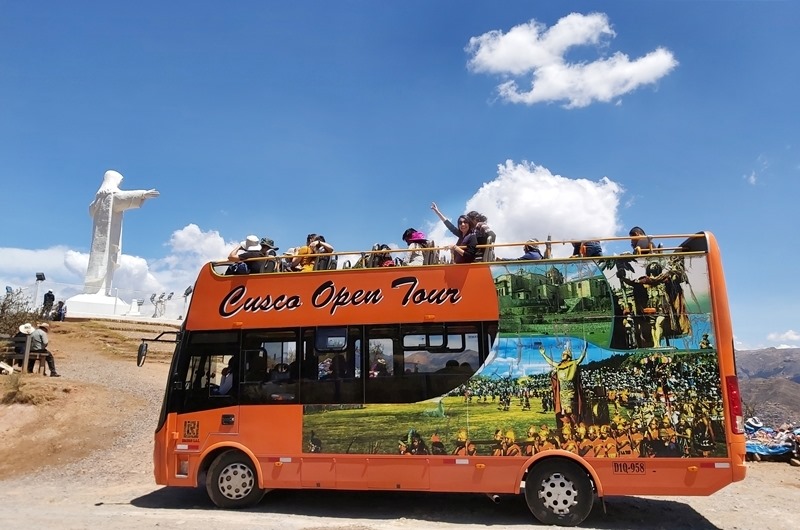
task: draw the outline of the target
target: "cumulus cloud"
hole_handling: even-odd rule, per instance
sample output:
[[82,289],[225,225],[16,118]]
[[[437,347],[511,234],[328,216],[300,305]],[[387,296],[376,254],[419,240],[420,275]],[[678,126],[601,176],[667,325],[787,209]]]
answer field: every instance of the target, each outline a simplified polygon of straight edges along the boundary
[[667,48],[659,47],[637,59],[631,60],[626,54],[619,52],[587,62],[570,62],[567,56],[570,50],[581,46],[595,48],[600,54],[606,50],[608,39],[616,36],[606,15],[601,13],[583,14],[573,13],[561,19],[550,28],[535,20],[514,27],[506,33],[498,29],[471,38],[465,50],[471,56],[467,64],[472,72],[499,75],[506,79],[497,86],[498,95],[505,101],[530,105],[538,103],[565,101],[565,108],[585,107],[596,101],[609,102],[644,85],[653,84],[673,70],[679,63]]
[[800,341],[800,333],[790,329],[784,332],[780,333],[773,332],[768,334],[767,339],[774,342],[789,341]]
[[[217,231],[203,231],[194,223],[173,232],[168,244],[169,249],[166,256],[149,262],[143,258],[122,253],[118,267],[113,276],[112,292],[127,303],[136,298],[148,298],[151,293],[175,292],[176,304],[167,310],[167,316],[177,316],[181,308],[178,299],[189,285],[193,284],[200,266],[208,261],[224,259],[236,242],[225,242]],[[40,286],[44,289],[53,289],[58,299],[66,299],[83,291],[83,284],[90,254],[67,249],[61,245],[45,249],[31,250],[9,248],[0,250],[0,282],[15,289],[20,289],[32,299],[37,291],[32,271],[45,271],[47,280]]]
[[[524,161],[519,163],[510,160],[498,166],[496,175],[478,189],[465,203],[462,211],[449,212],[454,216],[470,210],[477,210],[487,215],[500,243],[516,243],[535,237],[543,241],[549,233],[555,239],[603,237],[618,234],[620,226],[617,216],[623,189],[620,185],[605,177],[595,181],[558,175],[544,167]],[[123,253],[113,279],[113,293],[129,304],[134,299],[148,299],[152,293],[174,292],[174,300],[167,307],[167,316],[177,317],[183,307],[182,293],[195,281],[198,269],[209,261],[224,259],[238,241],[226,241],[217,231],[201,229],[197,224],[190,224],[173,232],[168,242],[164,258],[148,259]],[[45,271],[47,279],[39,288],[54,290],[58,299],[65,299],[82,292],[89,254],[54,245],[50,248],[33,250],[6,248],[0,250],[0,284],[23,289],[32,299],[36,290],[33,271]],[[438,221],[428,226],[430,236],[440,245],[457,240]],[[521,253],[520,247],[516,245],[497,249],[499,257],[518,257]],[[555,257],[571,255],[571,245],[556,245],[552,250]],[[354,264],[359,255],[340,256],[340,264],[349,258]],[[149,308],[145,305],[142,310],[145,314]]]
[[[590,238],[613,236],[619,233],[620,223],[617,216],[621,197],[624,191],[622,186],[605,177],[595,181],[579,178],[575,179],[553,174],[546,168],[526,161],[518,163],[509,160],[498,166],[496,178],[486,183],[466,202],[463,212],[452,212],[451,221],[466,211],[476,210],[486,215],[499,243],[521,242],[534,237],[543,242],[549,233],[555,241],[571,238]],[[455,238],[440,222],[429,228],[431,237],[438,245],[455,242]],[[517,257],[521,254],[519,246],[498,248],[496,252],[499,257]],[[572,246],[556,245],[553,249],[554,256],[569,256],[572,252]]]

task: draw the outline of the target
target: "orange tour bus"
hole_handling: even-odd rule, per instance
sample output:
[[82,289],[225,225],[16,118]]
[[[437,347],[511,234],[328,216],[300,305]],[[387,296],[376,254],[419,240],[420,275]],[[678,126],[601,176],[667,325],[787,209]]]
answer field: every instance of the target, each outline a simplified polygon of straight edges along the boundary
[[[282,272],[274,256],[262,274],[227,275],[225,263],[209,263],[200,271],[176,345],[155,436],[154,471],[156,484],[205,488],[214,504],[225,509],[257,504],[268,490],[283,488],[428,491],[523,495],[533,515],[543,523],[574,527],[587,517],[596,499],[622,495],[708,495],[745,476],[743,420],[735,366],[732,329],[720,251],[711,232],[655,237],[661,248],[604,256],[533,260],[494,260],[491,251],[478,263],[411,266],[368,267],[372,260],[360,259],[355,267],[325,265],[311,272]],[[139,347],[138,363],[145,362],[148,338]],[[602,239],[605,249],[630,238]]]

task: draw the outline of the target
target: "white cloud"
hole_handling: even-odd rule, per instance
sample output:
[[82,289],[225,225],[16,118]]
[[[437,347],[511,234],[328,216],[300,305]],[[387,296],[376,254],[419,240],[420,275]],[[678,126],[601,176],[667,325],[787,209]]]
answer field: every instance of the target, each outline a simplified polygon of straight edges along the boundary
[[[117,294],[124,301],[129,302],[134,298],[149,298],[151,293],[175,292],[175,301],[172,308],[168,307],[167,316],[177,316],[181,308],[180,297],[188,286],[193,285],[200,267],[209,261],[224,259],[236,242],[225,242],[217,231],[202,231],[195,223],[173,232],[168,244],[169,252],[165,257],[149,262],[141,257],[122,254],[118,269],[114,272],[112,294]],[[58,299],[65,299],[82,292],[89,255],[58,246],[45,249],[32,250],[18,249],[0,249],[0,283],[19,289],[32,298],[37,293],[33,271],[45,271],[46,281],[40,285],[39,298],[46,289],[53,289]]]
[[[533,237],[543,242],[549,233],[556,240],[613,236],[619,233],[620,225],[617,216],[620,198],[624,190],[620,185],[605,177],[596,182],[585,179],[573,179],[553,174],[546,168],[524,161],[518,164],[510,160],[498,167],[497,177],[484,185],[465,203],[464,212],[450,212],[451,220],[455,220],[459,214],[475,209],[488,217],[491,228],[497,235],[497,243],[521,242]],[[448,242],[453,243],[456,239],[440,222],[429,228],[431,238],[440,246]],[[520,247],[497,248],[496,254],[501,257],[517,257],[521,254]],[[554,256],[569,256],[572,252],[572,246],[557,245],[553,249]]]
[[747,183],[751,185],[755,185],[759,177],[763,174],[769,169],[770,165],[769,159],[764,155],[762,154],[757,157],[756,162],[757,169],[753,170],[748,174],[744,175],[743,177]]
[[[497,177],[481,186],[464,206],[464,211],[477,210],[488,216],[499,242],[520,242],[534,236],[543,241],[549,233],[555,239],[599,237],[618,234],[617,212],[623,187],[605,177],[597,181],[569,178],[552,174],[548,169],[527,162],[517,163],[508,161],[498,166]],[[224,260],[237,241],[226,242],[216,230],[204,231],[194,223],[173,232],[167,244],[168,250],[164,257],[152,260],[123,253],[113,279],[113,288],[122,300],[129,303],[134,298],[148,299],[152,293],[175,292],[173,301],[167,307],[167,316],[178,316],[183,308],[182,294],[188,286],[193,285],[200,267],[209,261]],[[0,250],[0,284],[22,289],[32,299],[36,292],[35,271],[44,271],[48,279],[40,286],[38,304],[45,290],[53,289],[58,299],[65,299],[82,292],[89,255],[61,246],[33,250],[6,248]],[[456,239],[438,222],[429,227],[431,236],[439,245]],[[521,254],[518,246],[497,249],[500,257],[516,257]],[[553,249],[555,257],[571,254],[571,245],[558,245]],[[153,309],[146,305],[142,309],[144,314]],[[358,259],[358,254],[350,256],[352,264]],[[340,265],[348,257],[341,256]],[[450,212],[456,216],[464,212]]]
[[774,342],[787,341],[800,341],[800,333],[799,333],[791,329],[781,333],[775,333],[775,332],[767,334],[767,339]]
[[[589,62],[569,62],[566,56],[570,49],[579,46],[592,46],[602,53],[605,40],[616,36],[605,14],[595,13],[587,15],[573,13],[561,19],[548,30],[545,25],[534,20],[514,27],[506,33],[496,29],[471,39],[465,49],[471,56],[468,66],[473,72],[498,74],[506,78],[517,77],[503,82],[497,87],[500,97],[509,102],[531,105],[544,102],[566,101],[565,108],[585,107],[596,101],[609,102],[644,85],[653,84],[674,69],[679,64],[670,51],[660,47],[635,60],[620,52]],[[529,91],[520,86],[530,84]]]

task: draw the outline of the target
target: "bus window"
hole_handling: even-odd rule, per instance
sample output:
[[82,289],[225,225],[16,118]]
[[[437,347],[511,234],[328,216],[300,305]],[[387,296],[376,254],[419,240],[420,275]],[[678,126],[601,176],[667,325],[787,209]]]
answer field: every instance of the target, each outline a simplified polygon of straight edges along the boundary
[[340,352],[345,350],[347,345],[347,327],[323,328],[321,327],[316,329],[315,342],[315,349],[319,352]]
[[365,381],[365,402],[370,403],[397,403],[406,401],[410,390],[395,376],[402,372],[397,371],[397,362],[402,368],[402,359],[396,359],[395,340],[399,331],[399,326],[374,326],[366,329],[366,349],[365,354],[369,376]]
[[297,348],[297,330],[256,330],[244,333],[242,342],[243,346],[242,353],[244,361],[241,398],[241,402],[249,404],[284,402],[298,402],[299,365],[296,354]]
[[[183,412],[188,412],[231,405],[235,403],[238,375],[238,351],[239,347],[238,332],[206,332],[190,334],[185,344],[186,354],[178,366],[173,380],[174,392],[170,407]],[[228,390],[224,395],[219,392],[225,367],[234,372]]]
[[[360,331],[358,327],[322,328],[305,330],[303,344],[305,348],[302,363],[305,375],[301,382],[302,403],[307,404],[363,404],[364,393],[361,375]],[[316,335],[321,334],[321,338]]]

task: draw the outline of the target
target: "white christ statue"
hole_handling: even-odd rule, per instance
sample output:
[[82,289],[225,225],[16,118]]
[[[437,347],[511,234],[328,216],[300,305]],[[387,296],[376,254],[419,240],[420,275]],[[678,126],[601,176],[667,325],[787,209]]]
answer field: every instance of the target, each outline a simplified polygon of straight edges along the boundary
[[85,280],[84,293],[110,296],[113,273],[118,268],[121,251],[121,241],[123,214],[125,210],[141,207],[146,199],[159,196],[159,192],[154,189],[148,190],[136,190],[122,191],[119,187],[124,177],[116,171],[110,170],[104,174],[103,182],[89,208],[90,215],[93,219],[92,243]]

